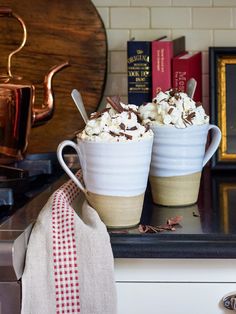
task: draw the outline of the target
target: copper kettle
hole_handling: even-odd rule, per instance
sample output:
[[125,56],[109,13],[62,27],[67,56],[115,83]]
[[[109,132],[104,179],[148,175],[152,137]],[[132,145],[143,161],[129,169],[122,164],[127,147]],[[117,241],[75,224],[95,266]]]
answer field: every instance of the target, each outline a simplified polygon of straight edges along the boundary
[[11,70],[11,59],[13,55],[22,49],[25,44],[27,37],[27,33],[25,24],[21,17],[13,12],[11,8],[5,7],[0,7],[0,17],[13,17],[19,21],[23,29],[23,39],[21,44],[17,49],[10,53],[8,57],[7,74],[1,75],[0,73],[0,163],[8,163],[14,160],[22,159],[28,144],[28,136],[32,126],[39,125],[47,121],[53,117],[54,105],[53,94],[51,85],[54,74],[70,64],[68,62],[52,67],[44,78],[44,100],[41,108],[34,108],[35,98],[35,87],[30,83],[23,82],[21,77],[13,76]]

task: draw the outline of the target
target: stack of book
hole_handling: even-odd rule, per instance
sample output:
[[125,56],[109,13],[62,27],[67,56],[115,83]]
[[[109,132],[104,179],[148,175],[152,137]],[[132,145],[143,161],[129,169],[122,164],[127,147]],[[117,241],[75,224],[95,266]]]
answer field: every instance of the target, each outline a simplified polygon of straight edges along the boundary
[[150,102],[159,89],[165,91],[171,88],[177,88],[181,91],[186,92],[186,84],[189,79],[193,77],[197,82],[197,86],[194,98],[195,101],[202,101],[202,79],[201,52],[193,53],[186,52],[185,45],[185,36],[178,37],[172,41],[165,36],[164,37],[151,41],[138,41],[132,40],[127,42],[127,61],[128,79],[128,102],[139,106],[146,102]]

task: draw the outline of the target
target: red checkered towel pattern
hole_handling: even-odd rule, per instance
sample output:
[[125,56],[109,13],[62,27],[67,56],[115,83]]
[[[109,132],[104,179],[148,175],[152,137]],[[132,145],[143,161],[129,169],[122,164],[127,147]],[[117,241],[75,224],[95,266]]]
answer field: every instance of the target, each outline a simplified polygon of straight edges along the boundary
[[[80,313],[79,291],[78,264],[77,258],[78,254],[76,249],[75,230],[75,213],[73,209],[70,205],[79,193],[78,189],[71,180],[55,192],[52,205],[52,222],[53,244],[53,253],[54,273],[56,297],[56,314],[62,314],[67,313],[71,314],[76,313]],[[81,176],[79,172],[78,176]]]
[[[22,303],[21,314],[71,314],[75,313],[86,314],[117,314],[116,288],[114,277],[114,260],[110,243],[110,237],[104,224],[100,219],[97,213],[85,200],[82,207],[83,198],[77,186],[70,180],[52,194],[48,201],[41,211],[32,230],[27,248],[25,266],[22,278]],[[76,174],[81,180],[81,172]]]

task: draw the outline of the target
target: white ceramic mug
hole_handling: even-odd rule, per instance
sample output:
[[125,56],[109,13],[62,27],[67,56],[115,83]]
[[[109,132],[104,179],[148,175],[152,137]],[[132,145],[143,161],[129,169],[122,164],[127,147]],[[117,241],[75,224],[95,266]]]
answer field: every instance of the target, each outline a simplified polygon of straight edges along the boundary
[[[124,227],[136,225],[140,219],[142,210],[144,194],[146,189],[151,158],[153,138],[138,141],[120,142],[101,142],[83,141],[79,139],[77,144],[71,141],[65,141],[59,144],[57,152],[58,160],[65,171],[69,176],[85,194],[90,205],[96,209],[101,218],[108,227]],[[84,185],[73,173],[68,167],[64,161],[62,151],[67,146],[74,148],[79,157],[83,176]]]
[[[221,139],[221,131],[217,126],[210,124],[194,125],[183,129],[179,129],[172,126],[151,126],[154,133],[154,139],[151,164],[149,177],[152,191],[153,201],[158,204],[169,206],[191,205],[197,201],[199,189],[201,173],[202,169],[210,159],[217,149]],[[206,151],[206,145],[208,134],[211,129],[212,136],[210,144]]]

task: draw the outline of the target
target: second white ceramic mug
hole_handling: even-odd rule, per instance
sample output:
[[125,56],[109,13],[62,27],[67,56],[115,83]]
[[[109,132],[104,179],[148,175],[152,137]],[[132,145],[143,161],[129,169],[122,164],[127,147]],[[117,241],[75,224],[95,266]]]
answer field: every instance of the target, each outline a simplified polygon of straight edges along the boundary
[[[154,133],[154,139],[150,172],[150,180],[153,199],[155,203],[168,206],[190,205],[196,202],[198,194],[201,174],[202,169],[216,151],[219,145],[221,138],[221,131],[217,126],[210,124],[202,124],[204,125],[190,126],[183,129],[179,129],[173,126],[151,126]],[[212,135],[210,144],[206,150],[206,146],[209,130]]]

